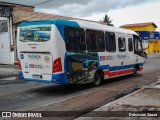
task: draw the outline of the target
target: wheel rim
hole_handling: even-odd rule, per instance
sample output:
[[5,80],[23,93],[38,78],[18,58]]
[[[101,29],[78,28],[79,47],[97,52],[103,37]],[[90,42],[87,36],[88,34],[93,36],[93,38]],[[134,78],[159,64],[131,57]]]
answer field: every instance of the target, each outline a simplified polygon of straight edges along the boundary
[[99,85],[101,83],[101,79],[100,76],[96,75],[98,76],[96,76],[94,81],[95,85]]

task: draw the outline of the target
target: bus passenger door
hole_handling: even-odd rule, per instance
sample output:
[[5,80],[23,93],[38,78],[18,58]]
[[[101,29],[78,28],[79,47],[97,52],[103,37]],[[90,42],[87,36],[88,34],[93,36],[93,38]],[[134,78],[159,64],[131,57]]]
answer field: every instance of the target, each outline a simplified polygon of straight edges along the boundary
[[106,78],[109,77],[111,77],[109,78],[117,76],[117,69],[118,71],[117,67],[118,69],[117,65],[118,67],[117,51],[117,41],[116,39],[117,33],[107,32],[105,32],[106,49],[106,54],[105,52],[106,56],[105,54],[106,58],[106,62],[105,64],[109,66],[108,71],[109,69],[108,73],[106,70]]
[[126,45],[126,36],[122,35],[118,35],[117,38],[118,36],[118,53],[117,51],[118,55],[117,53],[117,58],[119,62],[118,61],[119,65],[118,63],[118,68],[117,75],[120,76],[126,74],[127,74],[127,59],[128,57]]
[[134,48],[133,43],[133,36],[128,36],[126,42],[127,40],[127,53],[128,55],[127,60],[127,64],[128,72],[127,70],[128,74],[133,73],[133,69],[135,60],[134,51],[133,46]]

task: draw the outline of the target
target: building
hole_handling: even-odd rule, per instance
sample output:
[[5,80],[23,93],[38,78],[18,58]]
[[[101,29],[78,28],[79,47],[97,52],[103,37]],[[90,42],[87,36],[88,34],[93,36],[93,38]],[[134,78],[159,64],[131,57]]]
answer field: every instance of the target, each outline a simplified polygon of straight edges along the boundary
[[123,28],[130,29],[130,30],[137,31],[155,31],[157,27],[153,22],[149,22],[145,23],[140,23],[130,24],[126,24],[119,27]]
[[19,5],[17,4],[0,2],[0,42],[0,64],[13,64],[17,62],[16,45],[16,39],[17,27],[19,23],[23,21],[27,21],[41,19],[65,19],[70,20],[68,19],[73,19],[75,18],[60,16],[56,15],[46,14],[42,13],[34,12],[34,7],[32,6]]
[[151,53],[160,52],[160,33],[158,32],[156,32],[156,28],[157,28],[156,24],[152,22],[146,22],[148,23],[143,23],[129,24],[123,25],[119,27],[124,28],[132,30],[137,32],[140,36],[144,45],[147,44],[148,46],[147,45],[146,51],[147,53]]
[[[0,2],[0,42],[0,64],[13,64],[17,63],[17,59],[16,42],[17,28],[19,23],[23,21],[39,20],[39,19],[43,20],[44,19],[60,19],[71,20],[76,19],[80,20],[82,19],[69,17],[56,15],[50,14],[41,13],[37,12],[34,12],[34,8],[33,6],[29,6],[17,4],[2,2]],[[98,22],[96,23],[105,24],[105,25],[107,24]],[[93,22],[97,22],[95,21],[90,21]],[[90,20],[85,20],[88,21]]]

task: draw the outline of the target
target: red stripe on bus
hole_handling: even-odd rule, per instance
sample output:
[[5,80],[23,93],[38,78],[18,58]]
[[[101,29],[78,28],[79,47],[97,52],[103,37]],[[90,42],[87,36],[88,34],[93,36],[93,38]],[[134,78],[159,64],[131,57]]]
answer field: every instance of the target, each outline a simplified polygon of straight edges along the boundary
[[109,72],[109,76],[111,77],[119,75],[130,74],[128,73],[133,73],[133,69],[126,69],[128,70],[124,70],[113,72]]
[[133,73],[133,69],[129,69],[128,72],[129,73]]
[[104,75],[109,75],[109,71],[107,69],[105,72],[104,70]]
[[117,71],[115,72],[109,72],[109,75],[110,77],[117,76]]
[[117,75],[127,74],[128,72],[128,70],[121,70],[123,71],[119,71],[118,70]]

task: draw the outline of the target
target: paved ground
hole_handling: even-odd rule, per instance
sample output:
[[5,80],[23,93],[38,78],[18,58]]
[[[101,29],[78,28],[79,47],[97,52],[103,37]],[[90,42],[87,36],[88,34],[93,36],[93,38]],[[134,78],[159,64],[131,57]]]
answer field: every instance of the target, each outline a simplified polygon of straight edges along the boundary
[[[0,109],[7,111],[23,110],[23,111],[27,110],[42,111],[62,111],[65,115],[66,111],[79,111],[79,114],[69,116],[69,118],[54,118],[56,119],[73,119],[98,108],[106,104],[116,100],[128,94],[133,92],[138,89],[151,84],[157,81],[160,75],[160,53],[155,55],[149,55],[144,65],[144,70],[138,73],[138,76],[134,77],[128,76],[107,80],[103,85],[98,87],[94,87],[90,84],[84,85],[55,85],[51,84],[39,83],[29,81],[25,81],[17,79],[0,79]],[[21,118],[16,118],[16,120],[21,120]],[[46,118],[52,120],[53,118]]]
[[153,85],[146,87],[135,92],[127,96],[112,102],[101,107],[75,120],[92,120],[96,119],[101,120],[139,120],[159,120],[160,118],[160,80],[159,82]]
[[18,66],[16,65],[0,65],[0,79],[4,78],[13,77],[18,77]]

